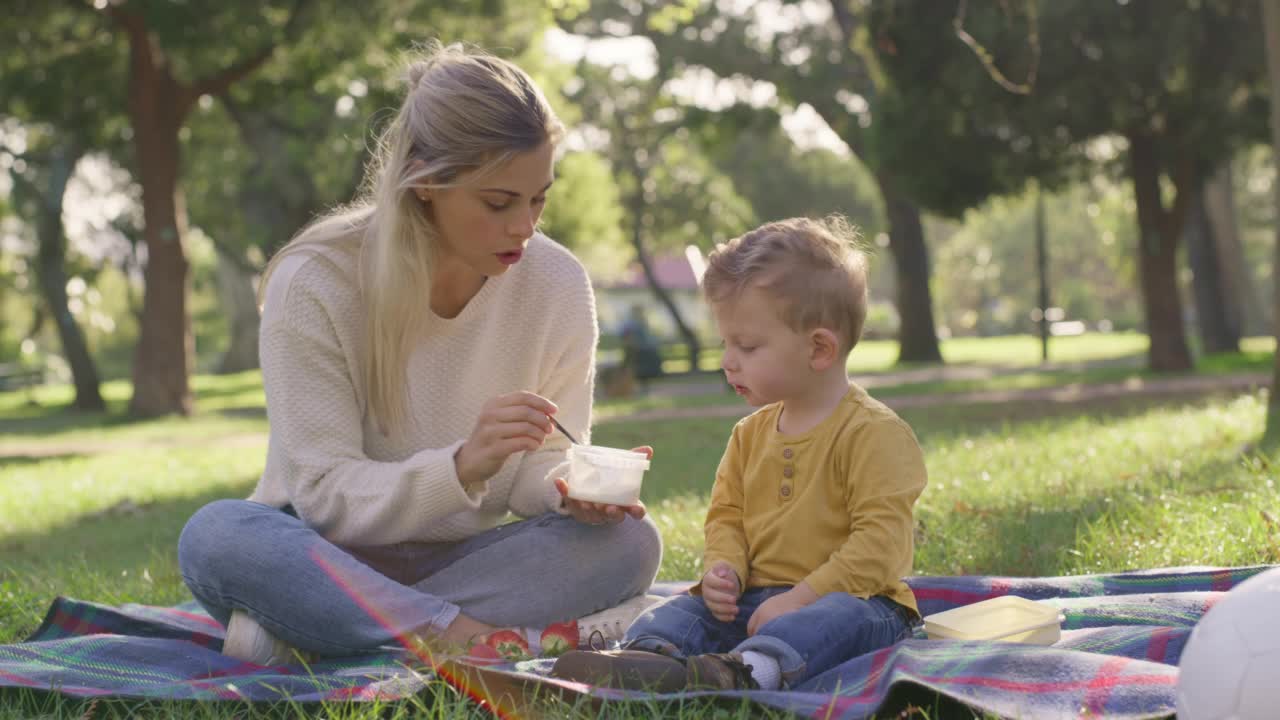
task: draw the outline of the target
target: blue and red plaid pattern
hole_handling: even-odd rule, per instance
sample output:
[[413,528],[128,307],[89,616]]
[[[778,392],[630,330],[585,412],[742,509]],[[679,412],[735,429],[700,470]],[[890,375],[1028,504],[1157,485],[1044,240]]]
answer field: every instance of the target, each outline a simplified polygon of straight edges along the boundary
[[[791,690],[688,693],[743,698],[806,716],[852,720],[893,711],[910,703],[930,707],[950,704],[1008,717],[1077,717],[1088,714],[1124,718],[1155,718],[1173,715],[1178,658],[1193,625],[1226,591],[1271,566],[1228,568],[1174,568],[1124,573],[1041,578],[916,576],[908,579],[924,615],[1007,594],[1051,602],[1067,616],[1061,641],[1051,647],[985,642],[926,640],[923,635],[849,661]],[[48,690],[79,697],[277,701],[395,700],[420,692],[429,680],[403,653],[385,652],[300,666],[260,667],[220,655],[223,628],[192,603],[168,608],[134,605],[112,607],[58,597],[40,627],[27,642],[0,647],[0,686]],[[609,702],[654,697],[646,694],[580,686],[542,677],[550,661],[543,660],[489,668],[519,683],[536,684]],[[664,584],[656,592],[680,592],[688,584]]]

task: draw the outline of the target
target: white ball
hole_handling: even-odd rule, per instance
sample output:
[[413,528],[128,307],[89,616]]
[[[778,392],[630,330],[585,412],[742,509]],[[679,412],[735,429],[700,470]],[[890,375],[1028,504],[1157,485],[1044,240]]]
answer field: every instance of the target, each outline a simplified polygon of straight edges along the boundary
[[1178,720],[1270,720],[1280,717],[1280,568],[1273,568],[1248,579],[1223,596],[1195,626],[1181,655],[1176,704]]

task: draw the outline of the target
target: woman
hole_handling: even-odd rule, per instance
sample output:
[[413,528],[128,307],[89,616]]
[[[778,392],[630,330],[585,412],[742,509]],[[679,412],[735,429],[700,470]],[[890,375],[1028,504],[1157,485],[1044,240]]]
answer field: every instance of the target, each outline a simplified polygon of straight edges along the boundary
[[[597,328],[592,290],[580,262],[535,230],[553,178],[554,148],[564,129],[531,78],[511,63],[482,53],[438,45],[410,66],[405,101],[380,141],[362,202],[312,223],[274,257],[262,282],[261,362],[271,431],[265,471],[249,500],[217,500],[192,516],[178,543],[183,580],[210,614],[228,627],[224,653],[264,665],[288,660],[293,649],[321,655],[352,655],[411,636],[460,643],[499,627],[535,627],[578,618],[581,632],[617,637],[641,609],[660,560],[661,538],[642,507],[605,506],[567,499],[567,438],[552,429],[552,415],[582,442],[588,442]],[[510,512],[524,520],[502,524]]]

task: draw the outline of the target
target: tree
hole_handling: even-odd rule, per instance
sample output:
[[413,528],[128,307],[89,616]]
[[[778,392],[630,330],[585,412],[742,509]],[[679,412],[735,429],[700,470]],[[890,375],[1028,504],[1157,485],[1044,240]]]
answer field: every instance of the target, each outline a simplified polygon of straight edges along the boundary
[[106,109],[122,97],[110,91],[123,62],[111,54],[91,12],[36,3],[10,12],[31,22],[11,22],[0,25],[0,45],[16,50],[0,54],[0,96],[5,98],[2,114],[25,131],[27,148],[3,148],[11,157],[9,172],[18,201],[15,209],[33,229],[37,239],[36,273],[42,306],[53,321],[76,388],[74,408],[96,411],[104,406],[99,389],[99,375],[82,332],[69,309],[66,266],[67,244],[63,222],[63,195],[79,160],[91,150],[119,151],[123,120]]
[[[218,372],[234,372],[257,367],[258,312],[254,279],[268,255],[326,207],[350,200],[358,184],[365,157],[364,129],[355,117],[341,123],[333,108],[337,97],[313,93],[302,99],[287,91],[288,83],[282,83],[275,104],[236,101],[228,92],[193,117],[191,136],[183,149],[190,159],[183,176],[194,197],[189,204],[191,221],[213,240],[217,254],[216,277],[219,299],[228,323],[229,343],[217,366]],[[333,174],[343,175],[342,181],[322,190],[320,179]],[[315,147],[325,147],[329,152],[315,153]]]
[[719,167],[730,177],[738,193],[750,202],[754,213],[754,224],[795,216],[816,217],[836,212],[846,215],[860,230],[864,237],[875,237],[885,226],[875,182],[864,169],[847,156],[826,148],[799,149],[778,123],[749,128],[710,149],[711,156]]
[[582,110],[584,121],[607,133],[608,141],[602,148],[615,172],[625,210],[631,244],[652,291],[671,316],[688,349],[692,369],[697,370],[701,344],[696,332],[685,320],[668,292],[658,283],[654,272],[652,254],[654,248],[681,248],[689,244],[705,246],[747,230],[751,219],[749,205],[733,191],[732,184],[709,163],[695,135],[700,131],[715,132],[704,123],[706,115],[695,108],[681,105],[663,90],[668,70],[661,69],[652,78],[629,77],[618,68],[597,67],[584,60],[578,66],[579,81],[567,94]]
[[[1280,54],[1280,0],[1261,0],[1267,67],[1268,86],[1272,100],[1270,107],[1270,125],[1273,157],[1276,167],[1280,167],[1280,100]],[[1280,347],[1274,356],[1274,369],[1262,447],[1271,453],[1280,448]],[[1277,326],[1274,333],[1280,341],[1280,282],[1275,289],[1273,321]],[[1276,225],[1275,251],[1278,265],[1280,267],[1280,225]],[[1280,212],[1280,184],[1274,184],[1276,209]]]
[[[183,242],[187,221],[179,179],[181,131],[193,107],[201,96],[218,96],[260,68],[275,51],[278,44],[294,39],[305,0],[294,0],[283,6],[266,5],[249,12],[238,6],[211,16],[207,7],[167,4],[107,3],[103,11],[113,30],[123,36],[129,50],[128,111],[133,139],[133,170],[143,190],[144,235],[147,251],[143,313],[133,371],[134,393],[129,405],[131,415],[146,417],[172,413],[189,414],[193,408],[189,379],[195,363],[190,317],[187,307],[190,280]],[[203,51],[201,31],[221,30],[204,37],[231,38],[248,35],[254,39],[248,48],[234,47],[215,56]],[[189,59],[180,53],[188,49]]]
[[115,130],[116,158],[126,165],[142,188],[145,293],[133,366],[134,394],[129,405],[131,414],[143,416],[192,411],[189,377],[193,367],[193,343],[187,302],[190,282],[184,239],[187,228],[186,200],[181,183],[182,140],[191,114],[202,98],[221,96],[259,71],[307,30],[325,37],[362,26],[367,8],[400,9],[401,3],[354,4],[316,0],[237,1],[211,5],[134,0],[65,5],[26,0],[10,12],[24,22],[7,24],[0,39],[25,52],[7,54],[0,89],[29,109],[26,121],[47,121],[70,132],[83,129],[58,122],[72,106],[95,114],[96,126]]
[[1224,282],[1226,269],[1222,266],[1223,254],[1220,250],[1222,244],[1217,238],[1208,211],[1207,198],[1209,182],[1207,178],[1192,196],[1184,229],[1189,264],[1193,269],[1193,295],[1196,311],[1196,322],[1203,352],[1208,353],[1239,352],[1241,335],[1239,326],[1233,323],[1230,313],[1231,307]]
[[[1257,14],[1246,6],[1224,0],[1164,2],[1136,0],[1126,3],[1061,2],[1038,4],[1040,24],[1054,31],[1037,34],[1038,72],[1030,95],[1013,95],[992,81],[988,67],[974,60],[971,50],[955,38],[946,21],[955,17],[951,7],[919,0],[902,0],[877,6],[872,25],[880,66],[924,125],[896,145],[908,151],[923,144],[920,137],[946,138],[962,148],[971,122],[994,129],[1007,157],[1038,152],[1048,159],[1069,157],[1099,136],[1124,137],[1124,168],[1134,188],[1139,232],[1136,254],[1150,344],[1149,366],[1157,370],[1185,370],[1191,367],[1177,280],[1177,252],[1191,199],[1221,159],[1258,132],[1257,73],[1252,30]],[[1011,75],[1030,63],[1025,25],[1009,22],[1010,4],[974,5],[964,19],[970,35],[980,37],[993,61]],[[938,180],[944,188],[957,178],[942,172]],[[945,82],[937,83],[936,69],[946,68]],[[1030,166],[1034,175],[1044,180],[1045,168]],[[956,123],[960,112],[970,116],[969,123]]]
[[919,205],[903,188],[901,169],[880,162],[875,151],[879,129],[876,111],[881,86],[862,46],[857,40],[858,15],[848,10],[840,0],[833,1],[831,18],[817,23],[798,18],[790,29],[779,33],[763,28],[750,8],[741,13],[725,11],[715,2],[690,2],[674,5],[658,2],[634,3],[624,8],[594,4],[590,13],[565,23],[569,30],[590,36],[610,36],[625,33],[647,36],[656,46],[660,62],[671,63],[678,71],[705,68],[721,78],[748,84],[759,82],[772,84],[781,103],[795,108],[805,103],[814,109],[872,174],[880,194],[888,227],[889,250],[895,260],[900,362],[941,362],[929,278],[929,265]]
[[[211,5],[140,0],[61,4],[24,0],[8,12],[23,21],[6,23],[0,34],[0,43],[23,51],[6,53],[0,88],[7,100],[24,108],[20,119],[27,123],[46,122],[77,137],[86,148],[107,149],[95,140],[113,138],[118,154],[142,188],[146,284],[140,332],[133,366],[134,392],[130,412],[143,417],[191,410],[190,374],[193,362],[190,320],[187,312],[188,270],[183,243],[187,220],[179,178],[181,133],[189,113],[201,96],[219,94],[263,65],[279,45],[294,36],[305,0],[279,0],[273,3],[228,2]],[[94,120],[88,124],[66,122],[72,111]]]
[[84,336],[71,311],[67,293],[68,275],[65,268],[67,242],[63,222],[63,201],[68,183],[86,149],[73,138],[53,136],[46,142],[20,156],[26,171],[18,171],[16,163],[10,166],[15,204],[21,213],[29,218],[37,237],[36,264],[37,285],[44,305],[56,328],[64,356],[71,369],[75,393],[72,405],[76,410],[99,411],[106,409],[100,390],[100,379]]
[[[752,226],[787,217],[819,217],[834,213],[843,215],[858,228],[865,249],[874,255],[870,266],[869,285],[872,298],[893,297],[894,275],[892,263],[884,264],[878,256],[877,243],[884,242],[886,226],[875,181],[865,169],[846,154],[824,147],[801,148],[779,124],[762,125],[735,132],[723,142],[716,143],[707,150],[718,168],[728,176],[735,189],[752,207]],[[863,334],[897,334],[890,313],[878,323],[873,316]]]
[[218,367],[226,373],[257,365],[257,311],[252,282],[261,264],[308,222],[331,207],[350,201],[358,190],[375,136],[405,93],[401,50],[434,35],[449,41],[466,40],[515,58],[523,66],[538,66],[536,40],[549,21],[549,13],[537,6],[481,0],[449,4],[383,1],[338,7],[339,15],[307,26],[304,41],[280,50],[277,58],[227,91],[206,100],[194,114],[183,153],[190,158],[182,179],[191,187],[190,218],[212,238],[218,250],[219,295],[229,317],[230,344]]
[[[965,214],[964,223],[931,228],[937,262],[932,278],[940,305],[939,321],[955,335],[985,335],[1035,332],[1037,323],[1031,309],[1040,306],[1035,242],[1039,193],[1030,191],[1021,195],[998,197]],[[1052,306],[1062,308],[1067,319],[1088,320],[1096,326],[1132,329],[1140,324],[1140,299],[1132,283],[1133,257],[1123,249],[1135,234],[1125,207],[1133,202],[1129,191],[1100,177],[1088,183],[1074,183],[1054,193],[1043,193],[1044,225],[1053,231],[1046,276],[1053,295]]]
[[1226,290],[1226,296],[1228,321],[1233,330],[1243,336],[1264,334],[1266,325],[1262,318],[1264,313],[1256,288],[1257,283],[1247,259],[1237,216],[1240,211],[1237,207],[1236,194],[1233,186],[1236,162],[1229,160],[1221,164],[1205,188],[1205,206],[1223,274],[1221,284]]
[[607,159],[596,151],[578,150],[566,153],[557,163],[555,173],[556,179],[540,223],[540,229],[553,239],[571,249],[590,270],[606,275],[617,275],[625,269],[625,257],[630,243],[624,231],[625,217],[618,186]]

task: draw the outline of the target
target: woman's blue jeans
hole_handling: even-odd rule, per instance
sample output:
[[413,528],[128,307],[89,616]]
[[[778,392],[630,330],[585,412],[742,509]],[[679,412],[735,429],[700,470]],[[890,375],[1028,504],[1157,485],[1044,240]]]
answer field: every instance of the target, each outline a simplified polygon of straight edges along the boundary
[[302,650],[333,656],[367,652],[413,633],[443,631],[460,612],[490,625],[536,627],[577,618],[612,606],[649,589],[661,560],[661,539],[652,521],[628,518],[616,525],[591,526],[557,513],[510,523],[458,542],[410,543],[374,548],[343,548],[329,542],[290,512],[246,500],[218,500],[196,511],[179,538],[178,556],[182,577],[195,597],[212,616],[225,625],[234,609],[245,611],[278,638]]

